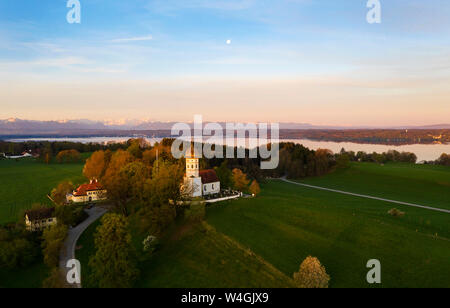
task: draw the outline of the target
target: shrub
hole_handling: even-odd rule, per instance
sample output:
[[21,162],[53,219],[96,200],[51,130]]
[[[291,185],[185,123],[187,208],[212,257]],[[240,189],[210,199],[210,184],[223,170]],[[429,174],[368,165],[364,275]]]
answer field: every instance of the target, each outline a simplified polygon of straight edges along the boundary
[[299,272],[294,273],[293,277],[296,284],[299,288],[328,288],[330,278],[325,269],[317,258],[309,256],[304,260],[300,266]]
[[44,230],[43,237],[42,250],[44,258],[44,262],[47,266],[52,267],[58,267],[59,261],[60,251],[63,245],[65,239],[67,235],[68,230],[67,226],[60,224],[54,225]]
[[251,185],[249,190],[252,195],[256,196],[260,194],[261,190],[259,185],[257,181],[255,180],[254,180]]
[[69,288],[69,286],[65,280],[64,278],[65,278],[63,274],[60,269],[61,268],[55,267],[50,270],[50,275],[43,282],[42,288],[47,288],[58,289],[65,288]]
[[157,237],[155,236],[149,235],[143,242],[143,248],[144,252],[147,252],[151,254],[156,251],[159,245],[159,241]]
[[404,216],[405,214],[405,212],[403,212],[395,208],[392,209],[388,211],[389,215],[391,215],[391,216],[400,218]]

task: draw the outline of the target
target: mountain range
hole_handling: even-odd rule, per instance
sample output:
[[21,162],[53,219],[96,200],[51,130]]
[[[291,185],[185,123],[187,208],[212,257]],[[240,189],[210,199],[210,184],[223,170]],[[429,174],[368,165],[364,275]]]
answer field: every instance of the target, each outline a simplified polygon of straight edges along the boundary
[[[0,120],[0,135],[24,135],[47,134],[73,134],[91,131],[102,131],[106,132],[115,131],[135,131],[170,130],[176,122],[146,121],[135,120],[118,122],[108,121],[74,120],[52,121],[41,121],[10,118],[11,119]],[[372,126],[332,126],[316,125],[305,123],[280,123],[280,129],[307,130],[321,129],[334,130],[361,129],[450,129],[450,124],[442,124],[423,126],[392,126],[388,127]],[[218,123],[223,125],[226,123]]]

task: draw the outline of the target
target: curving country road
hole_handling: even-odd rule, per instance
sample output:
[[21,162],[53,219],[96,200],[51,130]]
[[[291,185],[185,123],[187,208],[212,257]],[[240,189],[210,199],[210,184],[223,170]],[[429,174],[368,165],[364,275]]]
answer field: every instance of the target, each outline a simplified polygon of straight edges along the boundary
[[371,196],[359,194],[332,189],[316,186],[301,183],[288,180],[285,178],[281,178],[282,181],[292,184],[305,187],[326,191],[342,194],[359,197],[363,198],[370,199],[387,202],[412,207],[420,208],[450,214],[450,210],[443,209],[437,208],[421,205],[410,203],[398,201],[387,199]]
[[[75,228],[69,229],[68,234],[60,253],[60,267],[64,280],[66,279],[67,273],[69,269],[65,268],[69,259],[75,259],[75,252],[76,244],[79,238],[84,231],[93,223],[98,219],[104,215],[107,211],[106,209],[98,207],[93,207],[92,209],[84,211],[90,216],[87,219],[77,226]],[[72,286],[75,288],[81,288],[81,284],[77,284]]]

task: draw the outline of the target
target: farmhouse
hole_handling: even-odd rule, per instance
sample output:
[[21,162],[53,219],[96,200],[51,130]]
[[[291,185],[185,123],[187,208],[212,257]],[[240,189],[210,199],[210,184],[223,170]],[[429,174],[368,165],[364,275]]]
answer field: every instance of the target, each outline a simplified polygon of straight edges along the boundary
[[67,195],[67,202],[82,203],[94,201],[106,200],[107,191],[103,187],[97,180],[91,180],[89,184],[84,184],[80,186],[71,194]]
[[42,208],[35,210],[30,210],[25,212],[25,219],[26,229],[33,232],[42,230],[48,227],[57,223],[57,219],[54,214],[55,212],[55,208]]
[[211,169],[207,170],[200,170],[199,165],[199,158],[195,157],[196,156],[192,154],[186,157],[186,174],[184,180],[184,186],[190,189],[189,193],[191,197],[198,197],[210,195],[220,193],[221,190],[220,185],[220,181],[216,174],[215,170]]

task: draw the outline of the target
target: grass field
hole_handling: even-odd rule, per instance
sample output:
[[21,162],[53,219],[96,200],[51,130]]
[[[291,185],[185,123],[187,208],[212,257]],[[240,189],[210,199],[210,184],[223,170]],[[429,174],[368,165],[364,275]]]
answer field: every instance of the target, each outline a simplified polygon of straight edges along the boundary
[[20,215],[23,210],[31,207],[33,203],[41,203],[51,205],[51,201],[46,197],[57,184],[64,180],[70,180],[75,183],[86,181],[82,175],[82,170],[84,163],[74,164],[61,164],[53,163],[48,165],[37,161],[33,159],[23,159],[18,161],[12,160],[0,160],[0,197],[2,201],[0,205],[0,224],[17,221]]
[[[0,160],[0,197],[2,201],[0,204],[0,224],[18,221],[20,215],[23,210],[31,207],[33,203],[40,203],[51,205],[51,201],[46,196],[58,183],[64,180],[70,180],[76,183],[81,182],[85,180],[82,175],[82,170],[84,163],[74,164],[61,164],[53,163],[48,165],[37,161],[33,159],[23,159],[19,160]],[[5,287],[12,288],[16,287],[25,288],[40,288],[44,279],[49,276],[49,270],[42,261],[27,268],[11,270],[12,271],[0,270],[0,288]],[[82,153],[84,159],[88,157],[89,153]]]
[[[450,287],[450,215],[443,213],[302,187],[276,180],[262,185],[262,195],[256,198],[241,199],[212,206],[206,210],[206,224],[192,228],[174,227],[173,234],[164,240],[162,249],[149,260],[141,263],[141,278],[137,283],[137,287],[292,287],[292,275],[298,268],[303,259],[310,255],[318,257],[331,277],[330,287],[372,287],[366,283],[366,262],[371,259],[380,259],[382,267],[382,287]],[[448,189],[445,183],[450,172],[448,168],[434,166],[353,164],[351,168],[318,178],[312,178],[301,181],[316,185],[448,209]],[[76,253],[81,262],[83,275],[88,275],[87,263],[94,250],[93,243],[93,234],[97,225],[93,225],[84,233],[79,242],[83,248]],[[395,206],[407,214],[401,218],[392,217],[386,213]],[[91,285],[83,281],[85,287]]]
[[[135,287],[144,288],[158,287],[169,288],[196,287],[200,288],[223,287],[250,287],[259,288],[282,287],[292,287],[293,283],[291,279],[269,264],[246,248],[222,234],[217,232],[210,226],[205,223],[201,225],[185,226],[175,226],[163,241],[163,248],[148,260],[140,263],[140,278]],[[76,257],[80,260],[82,267],[82,283],[84,288],[96,287],[88,278],[91,272],[88,266],[89,259],[95,251],[94,246],[94,233],[100,222],[97,222],[89,227],[81,237],[78,243],[79,249],[76,253]],[[140,243],[140,239],[134,242]],[[140,245],[136,245],[138,250]]]
[[[263,192],[260,197],[253,199],[242,199],[229,204],[214,206],[207,211],[207,221],[219,231],[248,247],[289,276],[298,269],[300,262],[309,255],[318,257],[325,266],[331,277],[331,287],[368,287],[365,277],[367,273],[366,264],[369,259],[379,259],[382,264],[382,287],[450,287],[450,215],[426,210],[395,205],[384,202],[360,198],[301,187],[279,181],[272,181],[262,187]],[[350,170],[307,181],[316,184],[327,184],[327,178],[332,182],[339,176],[342,184],[353,183],[353,175],[356,171],[367,172],[365,168],[371,170],[373,165],[355,165]],[[418,178],[404,178],[396,184],[403,186],[400,195],[393,194],[388,197],[401,200],[408,190],[409,182],[413,188]],[[406,216],[399,219],[389,216],[386,212],[394,206],[406,212]],[[395,174],[391,180],[387,172],[382,176],[393,185],[399,175]],[[426,201],[427,192],[426,188],[421,190],[423,195],[419,201]],[[380,183],[382,188],[373,187],[383,195],[384,183]],[[414,171],[409,171],[417,175],[415,166],[411,166]],[[434,205],[444,206],[436,201]],[[407,201],[419,202],[410,198]]]
[[350,169],[337,171],[324,177],[309,178],[299,181],[303,183],[368,195],[434,207],[446,209],[450,209],[450,168],[445,166],[417,165],[397,163],[390,163],[382,166],[374,163],[353,163]]

